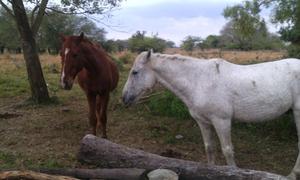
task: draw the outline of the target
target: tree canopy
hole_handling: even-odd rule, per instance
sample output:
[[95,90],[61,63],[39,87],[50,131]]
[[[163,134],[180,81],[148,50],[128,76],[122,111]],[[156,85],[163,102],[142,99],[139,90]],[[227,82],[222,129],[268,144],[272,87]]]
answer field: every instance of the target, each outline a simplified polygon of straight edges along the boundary
[[[238,32],[245,38],[249,37],[255,33],[255,29],[259,29],[263,25],[264,19],[260,14],[263,8],[267,8],[271,9],[271,22],[280,26],[280,30],[278,32],[283,40],[291,43],[289,56],[300,57],[300,9],[300,1],[298,0],[247,0],[242,3],[229,7],[224,10],[224,16],[232,21],[234,29]],[[293,52],[298,52],[296,54]]]
[[170,46],[174,46],[174,42],[164,40],[164,39],[158,37],[158,35],[155,35],[151,37],[147,36],[146,35],[146,31],[137,31],[136,33],[131,36],[128,40],[128,49],[134,52],[140,52],[152,49],[156,52],[161,52],[165,49]]

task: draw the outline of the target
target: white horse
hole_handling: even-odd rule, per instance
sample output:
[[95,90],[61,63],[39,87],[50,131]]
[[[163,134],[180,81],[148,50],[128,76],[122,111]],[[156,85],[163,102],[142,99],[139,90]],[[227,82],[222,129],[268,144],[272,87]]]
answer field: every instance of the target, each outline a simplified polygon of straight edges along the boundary
[[[214,149],[215,150],[212,132],[213,128],[216,130],[227,164],[232,166],[236,166],[231,138],[231,128],[232,120],[237,120],[245,122],[256,122],[270,120],[276,118],[290,109],[294,110],[293,111],[297,127],[298,135],[300,132],[300,60],[296,59],[286,59],[278,61],[249,65],[239,65],[233,64],[221,59],[213,59],[207,60],[199,59],[177,55],[170,55],[154,53],[150,51],[138,55],[131,70],[127,81],[123,90],[123,103],[130,104],[138,100],[142,94],[153,87],[158,82],[174,93],[186,104],[192,117],[196,120],[201,130],[205,147],[207,157],[209,165],[215,163]],[[300,153],[290,177],[295,177],[295,173],[300,171]],[[298,146],[300,149],[300,142]]]

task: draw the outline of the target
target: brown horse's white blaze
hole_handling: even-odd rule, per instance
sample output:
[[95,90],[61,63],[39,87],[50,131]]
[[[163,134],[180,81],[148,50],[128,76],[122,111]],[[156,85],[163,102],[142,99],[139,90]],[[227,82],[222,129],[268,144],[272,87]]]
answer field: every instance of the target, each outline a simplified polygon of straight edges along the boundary
[[89,106],[89,122],[92,129],[92,133],[96,135],[97,130],[102,130],[102,137],[106,137],[107,108],[110,92],[116,88],[119,77],[117,67],[105,51],[100,46],[95,44],[84,38],[83,32],[78,36],[61,36],[63,42],[61,52],[62,64],[60,81],[62,88],[69,90],[71,89],[76,76],[80,86],[86,94]]
[[[66,65],[62,64],[61,79],[61,85],[64,90],[66,87],[66,83],[64,82],[65,74],[65,66]],[[69,48],[66,48],[64,54],[64,58],[65,58],[70,50]]]

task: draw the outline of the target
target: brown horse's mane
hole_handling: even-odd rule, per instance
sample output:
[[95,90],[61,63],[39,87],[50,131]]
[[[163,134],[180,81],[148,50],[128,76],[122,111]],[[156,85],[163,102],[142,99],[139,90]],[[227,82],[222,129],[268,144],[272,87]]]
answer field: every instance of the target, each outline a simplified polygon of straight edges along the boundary
[[92,48],[96,50],[96,52],[101,53],[99,54],[102,58],[106,58],[104,59],[111,61],[112,58],[111,57],[104,49],[100,44],[92,41],[86,38],[83,38],[81,44],[82,42],[84,47],[86,45],[90,47],[88,48]]

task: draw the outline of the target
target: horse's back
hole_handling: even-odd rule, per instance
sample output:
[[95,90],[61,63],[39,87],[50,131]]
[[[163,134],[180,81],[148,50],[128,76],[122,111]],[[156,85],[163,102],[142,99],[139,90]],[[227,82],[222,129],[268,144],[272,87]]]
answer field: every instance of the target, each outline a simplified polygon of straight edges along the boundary
[[231,85],[226,87],[233,102],[234,115],[236,119],[244,121],[256,121],[272,119],[280,115],[289,109],[292,108],[296,98],[300,97],[300,60],[296,59],[286,59],[278,61],[270,62],[252,65],[237,66],[235,72],[234,69],[227,83]]

